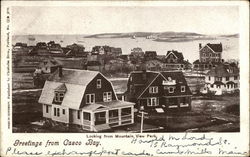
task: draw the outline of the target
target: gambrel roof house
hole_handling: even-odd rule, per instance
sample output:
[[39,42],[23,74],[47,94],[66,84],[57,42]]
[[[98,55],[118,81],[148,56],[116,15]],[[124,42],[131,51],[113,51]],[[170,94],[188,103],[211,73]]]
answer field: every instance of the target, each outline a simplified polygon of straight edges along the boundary
[[41,95],[39,99],[39,103],[43,104],[43,117],[50,119],[54,121],[59,122],[66,124],[72,124],[79,125],[82,129],[90,131],[99,131],[122,125],[132,124],[133,122],[134,111],[133,110],[134,104],[129,102],[121,101],[118,100],[113,88],[112,84],[99,72],[83,70],[67,69],[63,69],[59,68],[46,82],[42,91]]
[[192,94],[188,86],[184,76],[182,72],[173,71],[169,72],[162,72],[142,71],[137,71],[131,73],[129,78],[127,87],[128,99],[133,102],[137,102],[137,106],[144,106],[144,108],[149,109],[162,108],[166,111],[170,108],[181,108],[185,107],[190,108],[191,106],[191,98]]

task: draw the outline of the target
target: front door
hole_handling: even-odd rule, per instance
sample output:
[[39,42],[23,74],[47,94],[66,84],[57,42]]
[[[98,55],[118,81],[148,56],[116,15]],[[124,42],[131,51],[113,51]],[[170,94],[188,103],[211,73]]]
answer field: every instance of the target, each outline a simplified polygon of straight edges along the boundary
[[95,113],[95,125],[105,124],[106,122],[106,112],[97,112],[99,113]]

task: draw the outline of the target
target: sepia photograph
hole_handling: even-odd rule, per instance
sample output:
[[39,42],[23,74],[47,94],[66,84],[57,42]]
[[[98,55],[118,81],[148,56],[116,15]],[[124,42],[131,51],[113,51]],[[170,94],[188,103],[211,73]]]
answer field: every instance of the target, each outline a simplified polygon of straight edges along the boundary
[[11,10],[12,44],[12,133],[19,133],[137,133],[218,132],[240,132],[240,89],[239,10],[238,6],[139,6],[45,6],[13,6]]
[[249,50],[249,2],[241,1],[92,1],[1,1],[1,113],[0,156],[6,157],[33,156],[46,157],[69,156],[105,157],[110,156],[128,157],[139,156],[143,157],[178,156],[249,156]]

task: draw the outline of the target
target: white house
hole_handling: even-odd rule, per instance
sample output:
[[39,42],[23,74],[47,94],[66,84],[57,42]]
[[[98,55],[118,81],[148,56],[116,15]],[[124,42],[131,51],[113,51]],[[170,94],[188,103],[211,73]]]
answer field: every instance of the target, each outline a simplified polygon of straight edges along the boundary
[[43,117],[48,120],[52,120],[54,122],[66,124],[66,125],[71,124],[77,125],[84,130],[92,131],[97,132],[110,129],[111,127],[115,127],[124,125],[128,125],[134,123],[134,103],[123,101],[118,100],[113,88],[111,82],[106,79],[100,72],[83,70],[67,69],[59,68],[46,82],[42,91],[39,101],[43,107]]
[[238,67],[234,64],[219,64],[218,66],[212,69],[206,74],[205,79],[205,87],[203,91],[203,93],[207,93],[209,91],[214,92],[219,95],[223,93],[230,93],[234,92],[239,89],[239,71]]

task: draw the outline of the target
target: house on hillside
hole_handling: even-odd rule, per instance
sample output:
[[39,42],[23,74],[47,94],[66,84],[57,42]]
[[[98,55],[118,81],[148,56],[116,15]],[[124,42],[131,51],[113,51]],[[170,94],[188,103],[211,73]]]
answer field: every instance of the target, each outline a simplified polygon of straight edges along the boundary
[[42,91],[39,101],[43,107],[43,117],[49,121],[54,124],[73,125],[77,126],[84,130],[96,132],[107,130],[114,127],[132,124],[134,123],[134,103],[123,101],[118,100],[113,88],[111,82],[106,79],[101,73],[93,71],[80,70],[70,69],[65,69],[59,68],[59,70],[52,76],[47,80]]
[[146,61],[156,59],[157,55],[156,51],[145,51],[144,60]]
[[127,99],[131,102],[135,102],[138,109],[140,109],[142,105],[146,111],[150,113],[163,113],[168,111],[177,110],[191,110],[191,98],[192,94],[182,72],[163,72],[141,71],[135,71],[130,74],[127,85]]
[[137,47],[135,49],[134,47],[131,51],[131,54],[130,55],[135,58],[143,58],[144,57],[144,53],[141,48]]
[[118,57],[118,56],[122,55],[122,49],[121,48],[111,47],[111,50],[109,54],[107,55],[110,55],[114,57]]
[[222,64],[222,63],[213,68],[206,74],[205,79],[205,86],[202,92],[204,93],[213,92],[217,95],[220,95],[224,93],[231,93],[239,90],[239,70],[236,64]]
[[184,60],[184,58],[182,53],[174,50],[170,51],[168,51],[165,57],[165,70],[182,70],[186,69],[188,65],[187,64]]
[[50,53],[55,54],[63,54],[63,51],[60,44],[57,43],[53,43],[52,45],[51,43],[49,47],[48,45]]
[[211,44],[209,43],[203,46],[202,45],[200,42],[199,47],[199,60],[194,61],[193,64],[193,69],[196,70],[208,70],[216,66],[222,62],[223,62],[222,55],[223,50],[222,45],[222,43],[216,44]]
[[161,71],[163,69],[165,64],[160,60],[158,59],[153,59],[145,61],[145,64],[146,70],[155,71]]
[[74,43],[75,44],[69,45],[67,46],[65,50],[64,48],[65,55],[68,57],[82,57],[86,58],[87,57],[87,53],[85,53],[85,47],[82,45]]

